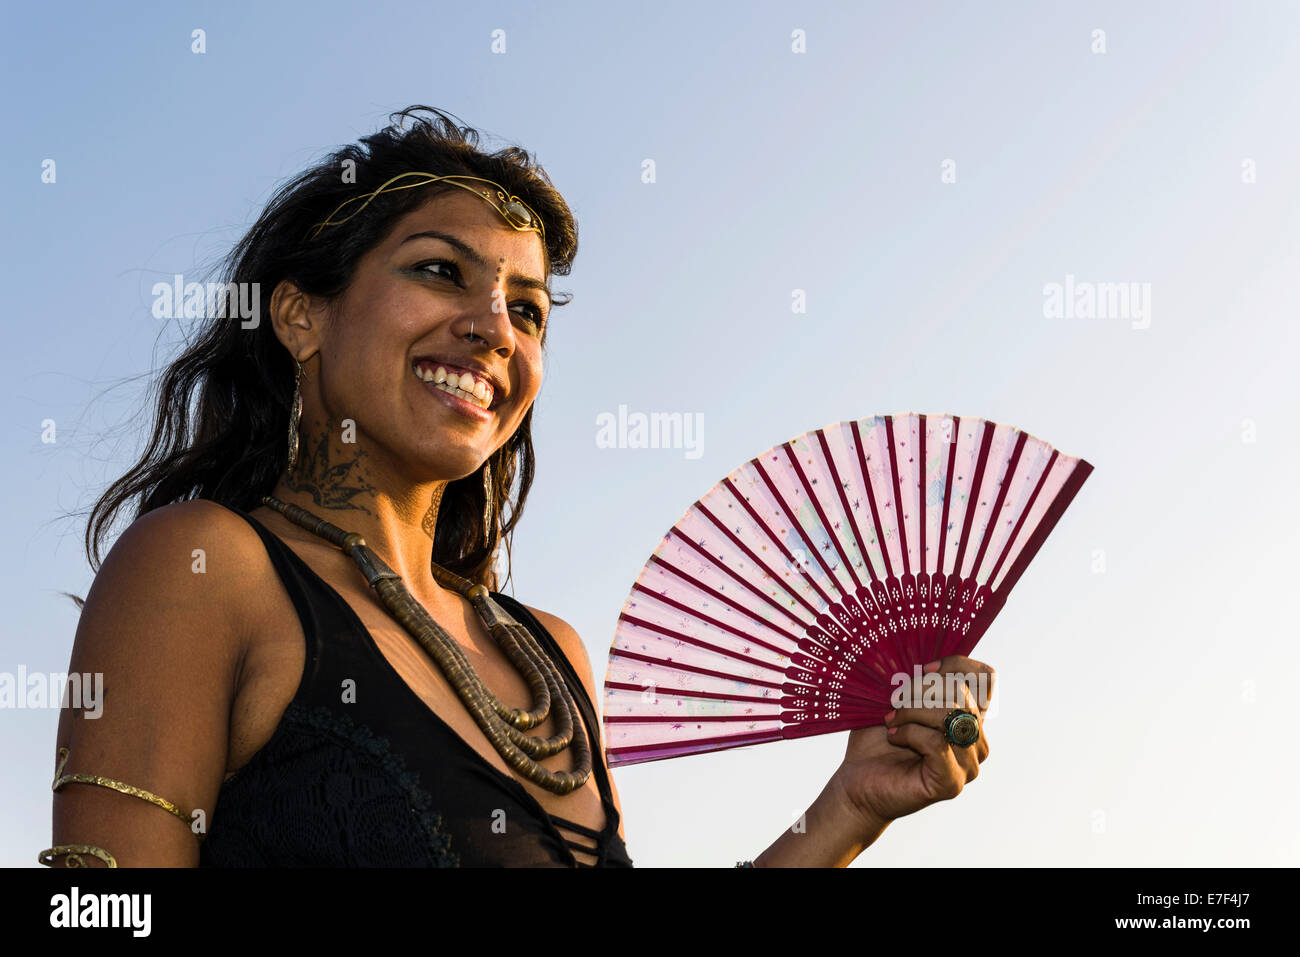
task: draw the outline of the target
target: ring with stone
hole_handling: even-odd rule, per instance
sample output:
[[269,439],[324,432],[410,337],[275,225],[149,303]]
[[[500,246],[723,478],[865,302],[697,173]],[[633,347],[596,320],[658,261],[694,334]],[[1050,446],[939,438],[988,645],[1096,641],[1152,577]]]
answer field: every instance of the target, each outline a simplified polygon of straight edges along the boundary
[[961,747],[970,747],[979,739],[980,731],[978,719],[968,710],[959,708],[948,712],[944,724],[944,738],[951,743]]

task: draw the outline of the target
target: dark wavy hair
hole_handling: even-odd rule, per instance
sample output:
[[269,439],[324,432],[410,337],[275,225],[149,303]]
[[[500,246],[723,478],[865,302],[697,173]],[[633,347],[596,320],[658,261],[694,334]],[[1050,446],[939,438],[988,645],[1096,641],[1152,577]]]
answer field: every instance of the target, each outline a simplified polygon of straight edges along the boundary
[[[135,502],[134,520],[152,510],[182,500],[205,498],[246,511],[258,507],[287,468],[286,434],[294,386],[294,360],[275,336],[267,311],[273,289],[287,279],[307,293],[335,301],[349,286],[359,260],[380,242],[400,218],[438,193],[458,187],[440,184],[381,193],[358,216],[308,242],[304,238],[345,200],[369,192],[400,173],[415,171],[478,176],[494,181],[535,209],[545,224],[547,275],[568,275],[577,250],[577,224],[567,204],[530,153],[513,145],[488,154],[478,148],[480,134],[443,111],[428,106],[412,106],[390,115],[388,127],[334,152],[278,189],[250,230],[216,268],[221,283],[258,283],[260,316],[254,328],[243,328],[238,318],[210,318],[195,339],[152,383],[149,403],[155,419],[147,446],[139,462],[107,488],[90,511],[84,536],[91,569],[99,571],[102,543],[128,503]],[[448,483],[442,498],[433,543],[432,560],[475,582],[499,591],[493,558],[503,543],[509,568],[511,540],[533,480],[532,407],[513,436],[491,456],[492,529],[485,535],[482,519],[487,497],[481,472]],[[569,303],[568,295],[550,300],[555,307]],[[519,490],[512,504],[509,499],[516,478]]]

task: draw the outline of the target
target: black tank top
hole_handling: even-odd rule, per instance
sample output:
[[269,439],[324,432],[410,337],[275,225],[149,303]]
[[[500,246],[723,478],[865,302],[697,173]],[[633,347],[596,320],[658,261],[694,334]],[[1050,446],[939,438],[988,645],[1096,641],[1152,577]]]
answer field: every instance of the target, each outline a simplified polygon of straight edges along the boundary
[[[306,660],[300,684],[270,740],[221,787],[200,852],[200,866],[325,867],[585,866],[632,867],[632,862],[617,831],[619,819],[602,759],[596,713],[584,686],[551,635],[522,604],[496,591],[491,595],[534,635],[567,681],[587,729],[606,820],[603,833],[547,813],[519,781],[490,764],[422,701],[388,662],[351,606],[285,543],[245,512],[232,508],[256,529],[299,615],[306,640]],[[597,865],[580,865],[570,847],[598,856]],[[564,838],[557,823],[587,839],[581,843]]]

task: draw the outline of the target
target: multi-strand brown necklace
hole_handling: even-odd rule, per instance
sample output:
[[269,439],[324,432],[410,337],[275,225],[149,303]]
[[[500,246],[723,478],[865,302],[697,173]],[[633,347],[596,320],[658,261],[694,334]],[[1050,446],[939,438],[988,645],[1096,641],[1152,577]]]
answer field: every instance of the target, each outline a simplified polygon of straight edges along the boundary
[[[418,641],[437,664],[487,738],[510,766],[538,786],[563,796],[585,785],[592,771],[592,753],[579,710],[562,675],[531,633],[492,598],[488,589],[431,562],[433,577],[441,584],[462,594],[471,602],[490,635],[528,683],[535,707],[527,711],[507,707],[482,681],[458,644],[410,593],[401,578],[368,547],[360,534],[347,532],[301,508],[266,495],[261,501],[294,523],[337,546],[354,560],[393,618]],[[539,765],[538,760],[560,753],[572,745],[577,764],[573,771],[552,771]],[[524,733],[544,721],[554,705],[558,733],[544,740]]]

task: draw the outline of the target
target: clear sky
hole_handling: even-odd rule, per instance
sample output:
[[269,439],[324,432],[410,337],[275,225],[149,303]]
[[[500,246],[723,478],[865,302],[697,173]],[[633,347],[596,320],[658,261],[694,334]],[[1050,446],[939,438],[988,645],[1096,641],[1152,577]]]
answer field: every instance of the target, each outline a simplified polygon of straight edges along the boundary
[[[513,594],[570,622],[587,643],[599,685],[616,619],[640,567],[681,512],[736,466],[788,438],[837,421],[911,410],[986,418],[1019,426],[1097,468],[974,654],[1000,672],[988,763],[961,797],[896,822],[854,865],[1297,865],[1300,857],[1294,802],[1300,779],[1290,748],[1296,665],[1297,451],[1297,261],[1300,256],[1300,10],[1288,3],[475,3],[324,3],[84,3],[13,6],[0,39],[5,147],[0,153],[4,322],[0,489],[7,540],[0,556],[5,611],[0,672],[66,670],[77,614],[61,591],[85,594],[91,580],[74,517],[134,461],[142,387],[188,330],[150,315],[152,283],[199,271],[238,239],[278,184],[327,150],[378,128],[390,111],[425,102],[535,153],[577,214],[581,246],[572,275],[557,282],[575,300],[555,313],[534,427],[539,471],[515,547]],[[843,756],[843,734],[619,769],[630,854],[638,865],[718,865],[759,854],[816,796]],[[48,843],[56,710],[1,709],[0,865],[28,866]],[[596,417],[619,409],[702,415],[700,450],[599,448]],[[1050,316],[1043,288],[1064,283],[1137,283],[1150,311],[1106,320]],[[206,53],[191,52],[193,30],[205,30]]]

